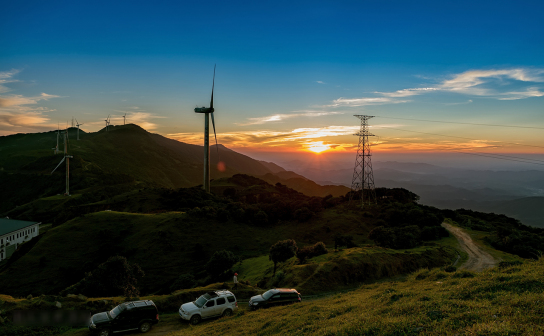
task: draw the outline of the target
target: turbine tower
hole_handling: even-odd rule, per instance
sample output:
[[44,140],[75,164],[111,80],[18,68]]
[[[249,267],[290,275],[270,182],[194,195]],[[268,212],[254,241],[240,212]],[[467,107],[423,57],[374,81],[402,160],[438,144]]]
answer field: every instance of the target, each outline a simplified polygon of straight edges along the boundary
[[77,140],[79,140],[79,133],[80,125],[84,125],[79,123],[78,122],[76,118],[75,122],[76,120],[77,132]]
[[368,140],[368,136],[375,136],[368,131],[368,119],[373,118],[373,116],[361,115],[353,115],[361,120],[360,131],[354,135],[359,136],[359,141],[351,188],[350,201],[359,191],[361,196],[361,203],[363,207],[366,204],[376,204],[376,199],[374,181],[371,158],[370,144]]
[[206,192],[210,192],[210,165],[209,134],[209,115],[211,114],[212,123],[213,127],[216,144],[217,151],[218,151],[217,140],[215,129],[214,115],[213,98],[214,89],[215,69],[214,65],[214,72],[212,84],[212,88],[211,99],[209,108],[203,107],[198,107],[194,109],[194,113],[205,113],[204,142],[204,179],[203,188]]
[[63,158],[51,173],[52,175],[56,169],[65,161],[66,161],[66,190],[65,194],[66,196],[70,196],[69,189],[69,159],[74,157],[69,155],[68,155],[67,151],[68,147],[68,131],[67,128],[63,134],[64,138],[64,156]]
[[125,125],[126,121],[126,112],[123,117],[124,118],[124,122],[123,125]]

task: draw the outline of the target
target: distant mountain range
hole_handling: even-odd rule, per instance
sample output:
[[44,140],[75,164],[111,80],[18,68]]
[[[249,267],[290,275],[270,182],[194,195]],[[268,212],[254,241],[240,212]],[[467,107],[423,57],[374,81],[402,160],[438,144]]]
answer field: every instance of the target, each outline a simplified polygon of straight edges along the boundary
[[[70,175],[71,193],[76,195],[90,188],[105,187],[121,182],[143,183],[168,188],[190,187],[202,184],[203,158],[203,146],[188,144],[150,133],[135,124],[118,126],[110,126],[108,132],[104,129],[94,133],[87,133],[80,130],[80,141],[76,140],[77,128],[69,128],[69,154],[74,157],[70,161]],[[0,189],[0,213],[35,199],[64,193],[65,170],[63,163],[52,176],[51,172],[62,159],[63,154],[54,154],[52,148],[57,144],[57,131],[40,133],[20,134],[0,137],[0,185],[5,187]],[[215,179],[240,174],[245,174],[263,177],[269,182],[281,183],[312,196],[343,195],[349,191],[347,187],[329,186],[320,186],[271,162],[259,161],[229,149],[222,145],[211,146],[211,178]],[[224,169],[218,170],[219,161],[224,162]],[[59,147],[64,148],[61,140]]]
[[[516,218],[528,225],[544,227],[544,217],[538,202],[544,202],[544,171],[537,170],[523,171],[505,171],[475,170],[441,167],[424,163],[398,162],[391,161],[385,162],[378,161],[373,163],[373,168],[376,187],[386,187],[390,188],[399,187],[405,188],[419,195],[421,203],[447,209],[456,209],[461,208],[503,214]],[[321,162],[321,169],[316,168],[303,161],[292,161],[285,164],[286,168],[321,184],[332,184],[350,186],[353,173],[353,169],[350,164],[348,168],[338,169],[328,169],[342,164],[327,162]]]

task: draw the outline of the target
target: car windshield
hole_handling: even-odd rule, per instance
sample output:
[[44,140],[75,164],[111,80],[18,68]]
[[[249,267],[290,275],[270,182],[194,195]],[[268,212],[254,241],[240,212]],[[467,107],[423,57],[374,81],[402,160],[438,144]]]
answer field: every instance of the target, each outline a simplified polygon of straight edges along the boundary
[[206,294],[205,294],[201,296],[193,303],[199,308],[203,308],[202,307],[211,297],[210,295]]
[[275,291],[271,290],[268,291],[263,294],[262,293],[262,297],[266,300],[268,300],[271,296],[275,294]]
[[121,305],[117,306],[110,311],[109,312],[110,317],[113,319],[117,317],[124,309],[124,305],[122,308]]

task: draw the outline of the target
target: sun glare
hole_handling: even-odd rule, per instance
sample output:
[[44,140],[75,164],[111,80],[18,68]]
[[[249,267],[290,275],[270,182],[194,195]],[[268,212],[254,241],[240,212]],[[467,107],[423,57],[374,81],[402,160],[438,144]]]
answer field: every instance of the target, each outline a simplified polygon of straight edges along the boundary
[[325,144],[324,145],[322,141],[317,142],[309,143],[307,149],[315,153],[320,153],[329,149],[330,149],[330,146]]

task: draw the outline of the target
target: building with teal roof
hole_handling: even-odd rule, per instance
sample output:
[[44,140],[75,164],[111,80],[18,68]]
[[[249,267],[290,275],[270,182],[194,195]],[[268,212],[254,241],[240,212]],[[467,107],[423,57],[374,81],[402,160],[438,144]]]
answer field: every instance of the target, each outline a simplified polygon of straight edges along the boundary
[[21,243],[28,241],[39,235],[39,225],[42,223],[10,219],[7,217],[5,218],[0,218],[0,262],[10,257]]

